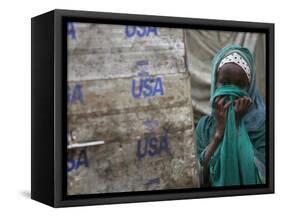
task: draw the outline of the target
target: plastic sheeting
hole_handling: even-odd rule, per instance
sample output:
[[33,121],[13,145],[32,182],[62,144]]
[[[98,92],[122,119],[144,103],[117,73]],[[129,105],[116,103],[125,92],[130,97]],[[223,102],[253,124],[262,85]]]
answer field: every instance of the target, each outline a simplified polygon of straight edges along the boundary
[[253,54],[255,59],[257,71],[257,82],[258,88],[264,99],[265,97],[265,34],[261,33],[232,32],[228,31],[219,31],[197,30],[185,30],[186,60],[188,70],[191,76],[192,99],[195,123],[197,123],[201,116],[206,114],[210,114],[210,107],[209,103],[210,95],[211,73],[211,62],[214,56],[221,48],[230,43],[234,43],[248,48]]

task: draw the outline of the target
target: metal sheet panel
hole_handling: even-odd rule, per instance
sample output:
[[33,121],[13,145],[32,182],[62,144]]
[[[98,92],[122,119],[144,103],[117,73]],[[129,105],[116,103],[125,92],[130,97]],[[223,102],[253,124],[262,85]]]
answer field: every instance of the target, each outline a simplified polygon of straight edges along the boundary
[[185,65],[185,50],[183,30],[170,28],[140,27],[117,25],[70,23],[68,39],[68,132],[69,144],[86,144],[85,147],[68,148],[68,194],[81,194],[115,192],[138,191],[160,189],[188,188],[197,186],[197,174],[194,137],[193,115],[190,84],[190,77]]

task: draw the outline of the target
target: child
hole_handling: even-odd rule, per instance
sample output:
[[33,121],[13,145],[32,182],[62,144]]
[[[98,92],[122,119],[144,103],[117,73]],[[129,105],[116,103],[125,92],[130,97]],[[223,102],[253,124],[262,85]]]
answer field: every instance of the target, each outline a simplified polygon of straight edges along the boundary
[[224,186],[243,185],[260,184],[265,183],[265,108],[263,100],[256,87],[256,72],[253,58],[249,50],[236,45],[228,45],[217,53],[212,62],[211,97],[212,113],[200,119],[196,128],[197,153],[199,158],[201,175],[201,184],[204,186]]

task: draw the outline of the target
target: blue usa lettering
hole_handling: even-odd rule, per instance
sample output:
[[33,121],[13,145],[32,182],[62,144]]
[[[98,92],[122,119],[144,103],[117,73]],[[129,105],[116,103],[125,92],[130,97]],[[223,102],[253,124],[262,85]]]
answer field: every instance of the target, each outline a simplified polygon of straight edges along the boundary
[[143,140],[141,139],[137,141],[136,148],[136,153],[139,160],[140,160],[147,156],[154,157],[154,156],[158,156],[163,152],[170,154],[169,143],[168,136],[166,133],[165,135],[161,136],[158,138],[154,136],[146,136]]
[[73,86],[68,86],[68,102],[69,104],[73,104],[78,102],[82,104],[84,104],[83,91],[82,86],[83,85],[78,83]]
[[71,39],[76,39],[76,31],[74,25],[74,23],[72,22],[68,22],[67,29],[67,33],[69,37],[70,35]]
[[146,77],[148,78],[133,79],[132,81],[131,90],[133,98],[138,99],[142,97],[152,97],[157,95],[162,96],[164,95],[164,91],[163,82],[161,77],[157,77],[154,79],[150,77]]
[[135,36],[140,37],[147,37],[151,35],[158,36],[159,36],[159,29],[156,27],[137,26],[130,26],[126,25],[125,28],[125,33],[128,38],[130,38]]
[[74,170],[75,170],[79,169],[83,164],[85,167],[89,167],[89,164],[86,150],[84,149],[82,150],[81,150],[79,154],[77,159],[73,158],[68,159],[67,162],[67,171],[70,172]]

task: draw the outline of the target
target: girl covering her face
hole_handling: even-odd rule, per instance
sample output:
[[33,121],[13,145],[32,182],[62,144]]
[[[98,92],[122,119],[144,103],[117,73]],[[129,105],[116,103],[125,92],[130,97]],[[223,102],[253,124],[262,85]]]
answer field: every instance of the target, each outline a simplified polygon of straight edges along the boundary
[[[196,128],[196,135],[197,151],[201,173],[201,184],[204,186],[220,186],[241,185],[258,184],[265,183],[265,108],[263,100],[256,87],[256,73],[254,61],[251,53],[247,48],[243,48],[238,45],[231,44],[223,48],[217,53],[212,62],[211,87],[211,97],[212,113],[200,119]],[[233,114],[233,119],[230,115]]]

